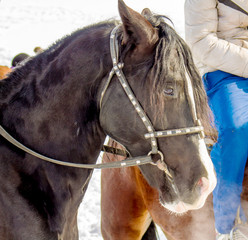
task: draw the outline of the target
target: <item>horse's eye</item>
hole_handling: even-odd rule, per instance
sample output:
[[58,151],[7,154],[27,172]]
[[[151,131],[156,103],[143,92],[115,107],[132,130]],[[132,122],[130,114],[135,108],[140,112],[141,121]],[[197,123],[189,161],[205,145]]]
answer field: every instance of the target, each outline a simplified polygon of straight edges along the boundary
[[167,87],[169,88],[164,89],[164,93],[167,95],[172,96],[174,95],[174,91],[172,87]]

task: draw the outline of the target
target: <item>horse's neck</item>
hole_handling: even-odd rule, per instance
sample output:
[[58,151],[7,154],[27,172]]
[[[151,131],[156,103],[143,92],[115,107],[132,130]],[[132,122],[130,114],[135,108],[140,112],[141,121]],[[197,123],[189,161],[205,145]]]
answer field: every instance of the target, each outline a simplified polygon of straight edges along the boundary
[[[78,152],[85,158],[93,157],[94,160],[90,159],[84,161],[94,161],[97,154],[93,149],[99,150],[104,139],[104,135],[99,122],[99,110],[97,104],[97,98],[102,79],[107,73],[106,62],[109,62],[110,56],[106,57],[106,51],[109,52],[108,46],[104,53],[99,52],[99,47],[94,49],[92,46],[90,55],[88,50],[89,46],[85,44],[85,50],[79,45],[77,52],[72,54],[71,46],[69,46],[62,50],[59,56],[55,56],[48,62],[41,62],[38,70],[29,62],[21,69],[13,73],[11,77],[0,84],[0,102],[2,117],[0,122],[12,132],[16,133],[16,137],[23,139],[29,146],[34,147],[42,153],[46,153],[53,156],[56,148],[56,154],[60,155],[57,151],[61,150],[61,155],[66,156],[66,150],[70,152]],[[73,160],[78,161],[81,156],[74,157]],[[79,42],[83,45],[81,42],[87,42],[87,37]],[[24,74],[24,78],[19,77]]]
[[[65,56],[60,58],[55,58],[46,64],[41,62],[37,68],[31,65],[29,71],[21,72],[17,69],[9,78],[0,83],[0,123],[9,133],[26,146],[46,156],[64,161],[80,163],[92,163],[96,161],[105,137],[99,122],[99,110],[97,104],[97,96],[102,79],[107,77],[108,73],[111,69],[111,59],[109,55],[108,41],[101,42],[101,47],[94,47],[95,42],[85,45],[85,54],[79,46],[72,56],[70,49],[63,49]],[[24,153],[0,138],[1,151],[0,160],[0,171],[14,172],[17,177],[16,185],[8,184],[8,186],[18,189],[19,194],[16,198],[28,203],[34,207],[48,224],[51,230],[61,232],[65,223],[74,222],[78,207],[82,199],[84,192],[87,187],[87,181],[91,171],[57,166],[51,163],[46,163],[39,159]],[[0,174],[0,181],[5,182],[4,174]],[[106,48],[104,52],[100,52],[101,48]],[[74,55],[81,59],[73,59]],[[109,35],[105,33],[107,39]]]
[[[34,70],[19,82],[15,82],[15,79],[7,79],[13,83],[4,82],[0,86],[0,101],[1,111],[0,122],[7,131],[25,145],[34,150],[44,155],[64,161],[82,163],[95,163],[104,140],[105,136],[99,122],[99,113],[96,96],[100,85],[101,79],[105,73],[101,73],[99,64],[94,66],[88,66],[83,70],[85,62],[81,63],[82,67],[76,73],[75,69],[79,66],[75,66],[73,62],[62,65],[53,61],[45,70],[41,68],[41,74],[37,74]],[[36,198],[31,197],[38,194],[55,212],[51,213],[47,210],[48,217],[52,229],[58,229],[63,225],[64,217],[69,208],[68,204],[73,205],[75,214],[79,203],[83,196],[82,187],[90,174],[90,170],[81,170],[63,167],[55,166],[51,163],[45,163],[40,160],[23,153],[14,159],[7,159],[9,166],[16,170],[15,164],[18,164],[18,174],[21,174],[21,185],[17,187],[21,189],[22,195],[36,207],[39,208]],[[6,143],[4,150],[10,156],[18,150]],[[21,164],[24,160],[27,164]],[[30,189],[26,189],[27,183]],[[45,213],[41,209],[41,215]],[[5,87],[6,92],[2,91]]]
[[[83,157],[85,162],[90,161],[95,161],[89,158],[95,158],[104,139],[104,135],[99,123],[99,111],[97,108],[97,101],[90,94],[87,86],[83,87],[77,82],[59,84],[54,86],[52,82],[47,83],[47,76],[43,79],[27,80],[20,84],[7,96],[8,100],[7,104],[2,104],[1,114],[2,114],[1,124],[20,141],[41,153],[55,157],[56,155],[63,160],[79,161]],[[70,159],[70,152],[77,152],[77,156],[73,156],[73,159]]]

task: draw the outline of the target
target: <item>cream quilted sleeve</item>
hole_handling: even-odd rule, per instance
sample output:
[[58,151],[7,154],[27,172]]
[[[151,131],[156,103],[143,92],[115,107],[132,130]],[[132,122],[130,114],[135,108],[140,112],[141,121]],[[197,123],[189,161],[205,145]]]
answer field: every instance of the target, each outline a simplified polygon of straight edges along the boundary
[[218,22],[217,1],[215,0],[186,0],[184,8],[185,8],[185,38],[191,49],[195,60],[201,64],[206,66],[211,69],[216,69],[231,73],[232,74],[248,78],[248,49],[242,47],[228,41],[221,39],[217,37]]

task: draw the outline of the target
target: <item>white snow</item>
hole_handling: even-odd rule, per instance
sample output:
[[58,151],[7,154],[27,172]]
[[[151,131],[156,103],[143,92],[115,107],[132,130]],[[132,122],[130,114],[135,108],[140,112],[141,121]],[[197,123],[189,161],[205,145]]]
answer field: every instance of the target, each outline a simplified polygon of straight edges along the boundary
[[[61,0],[0,0],[0,65],[6,65],[10,67],[12,58],[19,53],[24,52],[34,56],[33,50],[37,45],[45,49],[58,39],[68,34],[77,29],[96,22],[113,18],[119,19],[117,4],[117,0],[91,0],[87,1],[81,0],[71,0],[67,1]],[[79,210],[78,223],[79,226],[80,240],[101,240],[100,223],[100,170],[95,170],[84,199]],[[184,37],[184,16],[183,9],[184,1],[180,0],[175,0],[171,1],[167,0],[126,0],[125,3],[130,7],[139,12],[148,7],[151,11],[168,16],[173,22],[175,28],[180,35]],[[166,239],[160,231],[159,233],[161,240]]]

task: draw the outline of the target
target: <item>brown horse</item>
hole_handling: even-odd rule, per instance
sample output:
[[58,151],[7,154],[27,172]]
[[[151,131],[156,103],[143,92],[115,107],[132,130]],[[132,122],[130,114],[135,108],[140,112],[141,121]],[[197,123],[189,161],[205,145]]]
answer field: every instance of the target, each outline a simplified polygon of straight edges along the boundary
[[[129,167],[131,168],[120,169],[102,170],[101,183],[101,225],[103,238],[107,240],[120,240],[124,239],[141,240],[155,240],[156,236],[154,231],[149,237],[142,237],[146,232],[152,220],[161,228],[168,240],[215,240],[214,218],[212,200],[212,195],[209,196],[204,207],[198,210],[190,211],[181,216],[173,214],[161,206],[159,200],[158,191],[149,185],[142,175],[138,167]],[[243,183],[242,205],[246,215],[248,216],[248,166],[246,166],[245,175]],[[125,158],[123,157],[111,154],[105,153],[102,159],[103,162],[108,162],[121,160]],[[109,144],[117,148],[123,148],[118,144],[111,140]]]
[[0,65],[0,80],[8,76],[7,75],[7,74],[12,71],[11,70],[9,67]]

